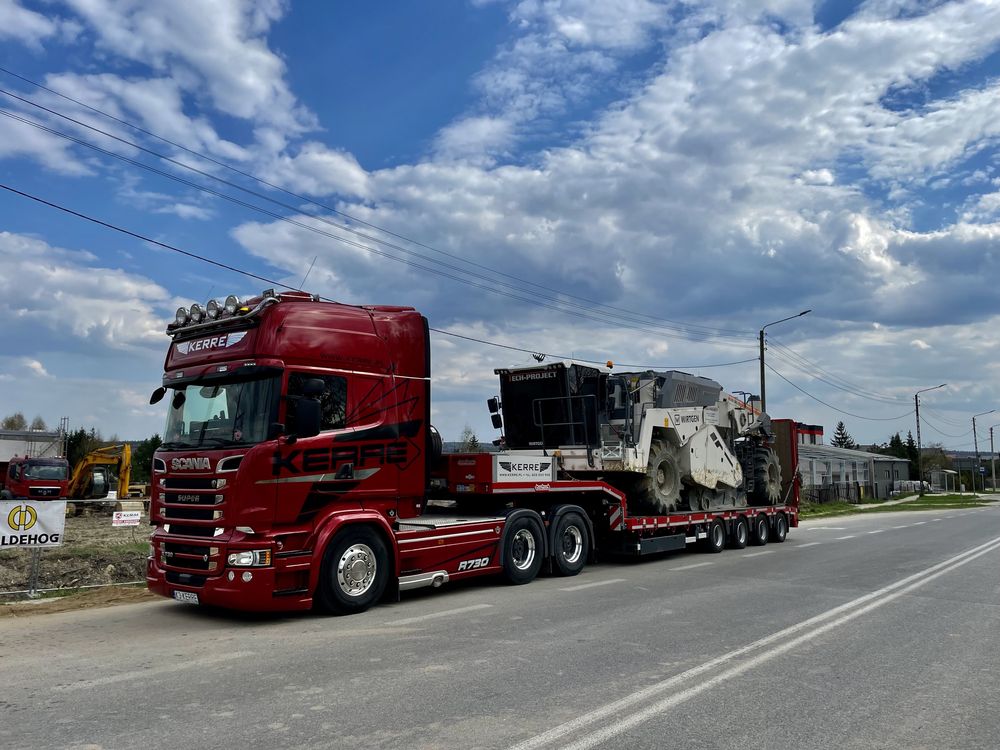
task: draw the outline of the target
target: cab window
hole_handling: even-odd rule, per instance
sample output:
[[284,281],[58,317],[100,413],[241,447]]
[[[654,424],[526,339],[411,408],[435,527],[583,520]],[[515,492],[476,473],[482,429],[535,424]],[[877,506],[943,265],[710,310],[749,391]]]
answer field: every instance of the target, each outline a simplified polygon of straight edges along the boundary
[[296,405],[303,392],[303,387],[306,381],[314,379],[321,380],[325,386],[319,398],[321,406],[321,430],[340,429],[346,427],[346,411],[347,379],[342,377],[331,375],[321,375],[305,372],[293,372],[289,374],[287,391],[288,401],[286,420],[286,431],[294,434],[296,426]]

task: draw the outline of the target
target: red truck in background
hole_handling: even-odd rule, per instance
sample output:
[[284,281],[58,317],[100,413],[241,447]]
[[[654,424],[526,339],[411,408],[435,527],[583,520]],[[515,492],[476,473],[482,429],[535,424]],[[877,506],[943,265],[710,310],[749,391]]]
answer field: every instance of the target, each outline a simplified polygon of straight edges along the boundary
[[34,458],[14,456],[2,469],[0,476],[0,500],[19,500],[66,499],[69,479],[69,464],[66,458]]
[[[430,346],[427,320],[412,307],[352,306],[322,301],[308,293],[267,291],[257,297],[179,309],[167,332],[171,337],[162,384],[150,399],[169,403],[164,441],[153,460],[150,522],[155,525],[146,571],[149,590],[178,600],[244,610],[291,610],[315,607],[338,614],[357,613],[398,592],[474,576],[499,575],[515,585],[532,581],[544,567],[559,575],[576,575],[598,552],[640,555],[678,549],[697,542],[710,551],[782,540],[797,520],[796,498],[772,488],[765,505],[747,505],[747,492],[735,486],[739,467],[731,467],[714,501],[705,490],[697,495],[705,510],[664,504],[665,512],[629,509],[626,485],[565,472],[563,451],[540,444],[526,451],[442,455],[440,438],[430,424]],[[565,410],[582,435],[600,431],[597,408],[577,408],[567,395]],[[653,445],[658,465],[651,477],[669,484],[661,446]],[[711,434],[738,441],[751,440],[746,423],[730,437],[724,424]],[[588,438],[571,453],[585,463],[593,449]],[[727,407],[721,402],[710,410],[714,425]],[[766,425],[758,424],[751,433],[766,444]],[[642,409],[636,409],[636,430],[643,425]]]

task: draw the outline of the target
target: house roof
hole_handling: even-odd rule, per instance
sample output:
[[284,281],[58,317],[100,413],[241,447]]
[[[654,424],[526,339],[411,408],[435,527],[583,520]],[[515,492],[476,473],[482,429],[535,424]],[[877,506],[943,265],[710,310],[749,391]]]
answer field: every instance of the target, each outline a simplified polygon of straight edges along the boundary
[[798,449],[799,455],[811,458],[834,458],[843,460],[891,462],[908,462],[908,459],[865,451],[837,447],[829,445],[799,444]]

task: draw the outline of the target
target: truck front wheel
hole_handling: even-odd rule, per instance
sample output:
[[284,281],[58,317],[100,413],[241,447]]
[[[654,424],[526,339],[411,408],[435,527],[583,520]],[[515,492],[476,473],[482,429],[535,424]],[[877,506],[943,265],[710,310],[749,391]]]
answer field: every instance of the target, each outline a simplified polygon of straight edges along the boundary
[[528,517],[518,517],[510,523],[504,542],[502,567],[504,576],[509,583],[517,585],[529,583],[536,578],[542,566],[544,545],[539,529]]
[[385,542],[379,534],[369,527],[362,526],[343,530],[336,534],[326,547],[317,594],[318,604],[323,610],[333,614],[344,615],[365,611],[380,599],[385,589],[389,574],[389,557]]

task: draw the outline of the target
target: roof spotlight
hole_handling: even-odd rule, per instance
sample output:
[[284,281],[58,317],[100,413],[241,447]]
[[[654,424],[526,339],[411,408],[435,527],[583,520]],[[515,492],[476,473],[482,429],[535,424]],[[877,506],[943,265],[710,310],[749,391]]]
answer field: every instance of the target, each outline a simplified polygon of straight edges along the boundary
[[206,313],[209,319],[215,320],[220,316],[221,308],[217,300],[211,298],[206,305]]
[[224,307],[225,311],[230,315],[234,315],[239,306],[239,299],[234,295],[229,295],[225,300]]
[[179,307],[175,314],[175,325],[179,327],[184,325],[190,320],[188,310],[184,307]]
[[190,309],[190,314],[191,320],[195,323],[200,323],[204,319],[205,315],[204,311],[200,305],[196,303],[193,303]]

